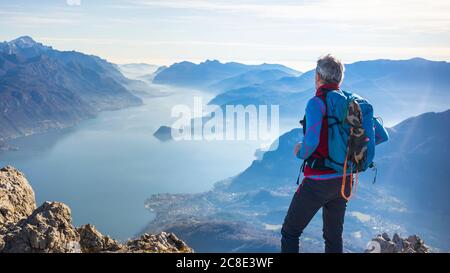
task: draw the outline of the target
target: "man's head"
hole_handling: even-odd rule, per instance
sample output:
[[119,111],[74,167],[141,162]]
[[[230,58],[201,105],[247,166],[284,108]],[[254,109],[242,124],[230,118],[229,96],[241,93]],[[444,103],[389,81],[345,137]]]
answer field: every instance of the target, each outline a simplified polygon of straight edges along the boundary
[[330,54],[328,54],[318,59],[316,69],[316,74],[315,78],[316,84],[316,88],[317,88],[324,84],[339,84],[343,81],[345,68],[343,63],[337,58]]

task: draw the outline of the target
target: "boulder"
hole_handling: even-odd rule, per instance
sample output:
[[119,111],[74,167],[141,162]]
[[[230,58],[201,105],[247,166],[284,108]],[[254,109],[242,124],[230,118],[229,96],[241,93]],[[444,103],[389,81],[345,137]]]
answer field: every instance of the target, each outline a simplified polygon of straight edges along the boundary
[[81,252],[79,242],[80,238],[78,233],[71,223],[71,212],[68,206],[59,202],[46,202],[38,208],[28,217],[19,221],[16,225],[9,230],[4,237],[4,247],[3,252],[7,252],[20,253],[24,252],[39,253],[56,253]]
[[117,241],[113,239],[108,236],[102,235],[94,226],[90,224],[86,224],[78,228],[77,230],[80,236],[80,243],[81,249],[83,253],[87,253],[110,252],[120,252],[120,251],[124,252],[125,250],[124,246]]
[[191,253],[194,251],[188,245],[178,238],[172,233],[162,232],[158,234],[150,234],[144,233],[140,238],[133,240],[127,241],[127,248],[129,252],[172,252]]
[[0,169],[0,226],[9,223],[14,223],[30,215],[36,208],[35,197],[34,192],[24,175],[10,165]]

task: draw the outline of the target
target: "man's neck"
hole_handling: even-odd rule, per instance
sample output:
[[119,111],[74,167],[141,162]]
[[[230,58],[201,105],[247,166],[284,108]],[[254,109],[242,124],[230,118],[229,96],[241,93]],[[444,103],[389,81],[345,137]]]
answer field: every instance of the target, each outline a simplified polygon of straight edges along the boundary
[[318,86],[317,91],[318,91],[322,89],[329,90],[336,90],[340,89],[340,88],[339,84],[335,83],[322,83]]

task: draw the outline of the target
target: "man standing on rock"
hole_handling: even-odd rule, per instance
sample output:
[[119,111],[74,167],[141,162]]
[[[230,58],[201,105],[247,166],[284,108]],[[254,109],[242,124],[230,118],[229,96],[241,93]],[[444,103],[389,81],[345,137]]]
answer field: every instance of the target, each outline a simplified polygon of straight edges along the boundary
[[323,237],[325,241],[325,253],[343,253],[343,242],[342,237],[344,220],[347,203],[351,196],[352,188],[358,177],[358,173],[374,166],[373,160],[375,152],[375,145],[387,140],[388,136],[386,131],[378,120],[373,117],[373,110],[369,102],[354,94],[339,89],[344,77],[344,66],[340,60],[331,55],[326,55],[317,61],[315,77],[316,95],[308,101],[305,112],[305,117],[302,121],[304,138],[302,143],[297,144],[294,151],[295,156],[304,160],[302,167],[304,178],[293,197],[282,227],[281,251],[299,253],[299,238],[303,231],[320,208],[322,208],[323,228]]

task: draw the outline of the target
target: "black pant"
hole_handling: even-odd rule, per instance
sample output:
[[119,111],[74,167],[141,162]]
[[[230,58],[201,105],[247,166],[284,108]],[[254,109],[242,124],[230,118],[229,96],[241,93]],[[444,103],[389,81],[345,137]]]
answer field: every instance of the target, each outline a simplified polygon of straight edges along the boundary
[[[281,252],[292,253],[299,253],[299,238],[303,231],[320,208],[323,208],[323,237],[325,241],[325,253],[342,253],[343,249],[342,234],[347,201],[341,195],[342,178],[337,179],[323,180],[317,180],[305,179],[299,187],[292,200],[281,230],[282,237],[281,242]],[[346,186],[346,194],[348,197],[350,179],[347,177]]]

